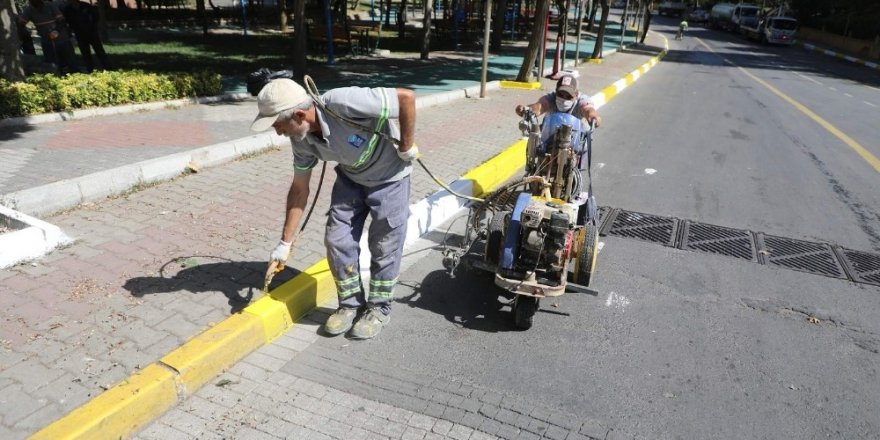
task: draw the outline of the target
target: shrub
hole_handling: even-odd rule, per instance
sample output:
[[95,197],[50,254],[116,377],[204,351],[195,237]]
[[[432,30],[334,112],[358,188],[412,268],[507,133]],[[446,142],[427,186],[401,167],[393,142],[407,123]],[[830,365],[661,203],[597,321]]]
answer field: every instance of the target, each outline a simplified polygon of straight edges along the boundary
[[51,112],[68,111],[76,109],[158,101],[187,97],[218,95],[222,89],[219,74],[207,72],[162,74],[147,73],[140,71],[122,71],[112,72],[106,71],[89,74],[73,74],[63,77],[51,75],[35,75],[28,78],[23,82],[10,82],[0,79],[0,118],[5,118]]

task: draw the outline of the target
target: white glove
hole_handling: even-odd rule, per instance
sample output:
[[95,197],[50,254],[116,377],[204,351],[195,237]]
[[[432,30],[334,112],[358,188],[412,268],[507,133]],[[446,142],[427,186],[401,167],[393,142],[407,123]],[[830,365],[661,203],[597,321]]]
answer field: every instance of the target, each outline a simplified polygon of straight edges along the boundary
[[419,149],[416,145],[412,145],[410,149],[404,152],[398,149],[397,153],[401,160],[408,162],[412,161],[420,157]]
[[292,243],[281,240],[279,243],[271,253],[270,256],[270,262],[277,261],[281,263],[285,263],[288,258],[291,251],[291,247]]

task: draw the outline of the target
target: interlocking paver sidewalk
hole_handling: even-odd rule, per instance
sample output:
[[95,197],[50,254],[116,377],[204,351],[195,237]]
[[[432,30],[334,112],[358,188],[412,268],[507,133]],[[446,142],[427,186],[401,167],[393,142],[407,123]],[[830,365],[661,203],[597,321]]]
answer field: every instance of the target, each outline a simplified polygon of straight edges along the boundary
[[[76,242],[36,261],[0,271],[0,308],[3,318],[0,336],[0,438],[24,438],[86,402],[260,296],[268,249],[277,239],[282,219],[282,206],[291,177],[289,148],[278,149],[53,215],[44,219],[63,228]],[[297,328],[278,343],[253,354],[250,362],[262,365],[265,373],[242,366],[240,383],[223,389],[204,388],[214,396],[194,398],[184,403],[198,409],[193,412],[175,410],[143,435],[167,438],[186,438],[186,426],[208,423],[217,432],[204,430],[203,438],[262,438],[266,426],[278,425],[271,432],[308,432],[302,438],[348,438],[352,427],[330,424],[331,416],[323,411],[293,412],[289,419],[263,418],[246,405],[298,404],[294,401],[266,402],[258,391],[289,350],[297,350],[316,338],[315,326]],[[417,136],[426,164],[447,183],[507,147],[519,137],[512,107],[539,97],[540,91],[497,90],[487,99],[468,99],[420,110],[417,117]],[[252,102],[169,110],[175,117],[149,113],[113,117],[119,122],[135,120],[131,127],[142,127],[141,122],[192,124],[206,126],[205,140],[235,135],[239,123],[246,129],[254,111]],[[276,277],[277,285],[324,257],[323,216],[334,175],[330,168],[315,213],[289,264],[291,268]],[[388,432],[358,433],[379,438],[489,438],[465,424],[456,425],[439,416],[413,417]],[[623,52],[608,58],[604,64],[581,67],[583,89],[591,94],[645,62],[651,55]],[[412,202],[418,201],[438,188],[421,169],[414,170]],[[57,125],[50,135],[39,135],[47,143],[60,132],[79,129],[76,122]],[[358,417],[388,419],[395,409],[382,407]],[[335,405],[331,397],[313,397],[327,410]],[[67,168],[79,167],[73,153]],[[229,423],[225,432],[217,423]],[[60,165],[58,173],[69,171]]]

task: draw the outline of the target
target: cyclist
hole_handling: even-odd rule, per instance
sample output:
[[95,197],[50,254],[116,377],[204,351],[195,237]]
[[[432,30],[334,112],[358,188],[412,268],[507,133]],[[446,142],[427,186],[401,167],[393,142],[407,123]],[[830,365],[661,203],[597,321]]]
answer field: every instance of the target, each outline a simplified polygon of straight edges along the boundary
[[688,24],[685,18],[679,24],[679,29],[677,34],[676,35],[676,39],[680,41],[683,37],[684,32],[688,30]]

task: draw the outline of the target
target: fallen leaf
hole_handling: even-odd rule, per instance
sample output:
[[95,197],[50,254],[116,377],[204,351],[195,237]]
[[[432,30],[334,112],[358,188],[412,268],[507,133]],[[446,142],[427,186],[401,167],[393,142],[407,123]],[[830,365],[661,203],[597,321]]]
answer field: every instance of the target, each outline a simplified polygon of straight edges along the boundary
[[820,322],[820,320],[818,318],[811,316],[807,318],[807,321],[812,324],[819,324]]
[[220,387],[222,387],[233,384],[237,384],[239,383],[238,381],[234,381],[227,379],[222,379],[215,384],[215,386]]

